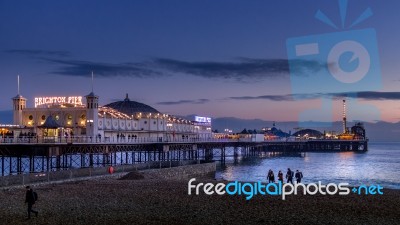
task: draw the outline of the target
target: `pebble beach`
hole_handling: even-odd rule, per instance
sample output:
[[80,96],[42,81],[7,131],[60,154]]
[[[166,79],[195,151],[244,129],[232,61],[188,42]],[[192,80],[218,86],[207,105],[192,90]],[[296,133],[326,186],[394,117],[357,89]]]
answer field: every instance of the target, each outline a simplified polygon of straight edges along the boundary
[[[400,191],[384,189],[384,195],[376,196],[360,196],[353,194],[346,196],[325,196],[321,195],[313,196],[288,196],[284,202],[279,196],[256,196],[247,202],[243,196],[213,195],[209,196],[204,194],[188,196],[188,184],[186,180],[169,180],[147,177],[137,173],[130,173],[124,179],[108,178],[104,179],[43,185],[32,188],[39,194],[39,199],[33,208],[39,210],[39,216],[27,220],[26,206],[24,202],[25,188],[17,188],[6,190],[0,190],[0,224],[49,224],[54,225],[77,224],[353,224],[399,224],[400,218]],[[198,181],[209,182],[217,182],[210,178],[199,178]]]

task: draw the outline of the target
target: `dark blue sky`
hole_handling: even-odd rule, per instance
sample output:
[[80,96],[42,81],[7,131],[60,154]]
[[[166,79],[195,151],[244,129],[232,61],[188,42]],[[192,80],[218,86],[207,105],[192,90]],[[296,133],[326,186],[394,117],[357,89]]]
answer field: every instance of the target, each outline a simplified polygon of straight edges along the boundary
[[[317,97],[301,101],[293,99],[287,60],[286,40],[290,38],[341,31],[333,28],[317,20],[314,15],[320,9],[335,23],[340,25],[339,3],[333,0],[319,1],[304,0],[300,1],[240,1],[226,0],[170,1],[154,0],[132,1],[0,1],[0,88],[0,111],[11,110],[11,99],[16,93],[16,75],[21,74],[21,94],[28,99],[28,105],[33,106],[33,97],[47,95],[84,95],[90,92],[90,74],[93,69],[95,76],[95,90],[103,104],[122,98],[128,93],[130,98],[150,105],[163,112],[180,115],[197,114],[215,117],[228,116],[243,118],[257,118],[269,120],[297,120],[300,112],[308,108],[319,107],[322,93],[316,93]],[[369,6],[374,15],[351,29],[372,28],[376,30],[381,68],[382,88],[365,93],[361,99],[364,103],[375,106],[380,112],[380,117],[365,117],[370,120],[399,121],[397,101],[400,79],[398,75],[399,65],[400,16],[398,12],[400,5],[398,1],[350,1],[348,5],[345,27],[349,25]],[[334,119],[340,118],[340,101],[334,101]],[[352,119],[363,118],[364,112],[353,108]],[[308,93],[314,93],[311,86]]]

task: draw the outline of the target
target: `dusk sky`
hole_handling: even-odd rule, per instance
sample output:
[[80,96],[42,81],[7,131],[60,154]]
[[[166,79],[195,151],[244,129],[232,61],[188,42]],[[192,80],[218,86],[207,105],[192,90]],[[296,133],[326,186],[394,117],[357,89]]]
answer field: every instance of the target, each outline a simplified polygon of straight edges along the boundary
[[[185,1],[181,0],[105,1],[100,0],[86,1],[0,1],[0,111],[12,110],[11,98],[17,94],[17,73],[21,79],[21,95],[28,99],[28,106],[33,107],[33,98],[41,96],[62,96],[87,95],[91,90],[91,71],[94,71],[94,92],[99,95],[101,105],[123,99],[127,92],[131,100],[142,102],[166,113],[178,115],[196,114],[213,117],[231,117],[283,121],[298,121],[300,112],[312,108],[318,108],[327,96],[333,97],[333,120],[341,120],[341,101],[344,91],[323,91],[315,89],[317,85],[304,81],[306,100],[299,100],[293,90],[289,68],[286,41],[290,38],[369,28],[375,29],[379,56],[381,87],[369,89],[365,87],[357,95],[360,102],[378,110],[379,116],[349,103],[350,112],[349,120],[364,119],[371,121],[380,120],[395,122],[400,120],[399,111],[400,59],[400,2],[396,0],[374,1],[349,1],[343,29],[337,0],[322,1],[310,0],[295,1],[281,0],[271,1],[201,0]],[[373,15],[350,29],[348,28],[369,6]],[[315,14],[320,9],[339,29],[334,28],[316,19]],[[312,72],[315,64],[310,65],[303,63],[302,67]]]

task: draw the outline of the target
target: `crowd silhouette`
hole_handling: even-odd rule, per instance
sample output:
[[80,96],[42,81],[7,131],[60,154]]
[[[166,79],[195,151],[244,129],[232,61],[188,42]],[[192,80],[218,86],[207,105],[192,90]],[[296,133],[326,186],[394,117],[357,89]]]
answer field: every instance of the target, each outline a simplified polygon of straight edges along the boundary
[[[296,173],[289,168],[288,167],[286,174],[285,179],[286,177],[286,182],[289,183],[293,184],[293,178],[295,178],[297,183],[301,183],[302,177],[303,179],[303,173],[298,170],[296,170]],[[274,173],[272,169],[269,169],[267,176],[268,183],[275,183],[275,177]],[[284,183],[283,176],[283,172],[280,170],[279,169],[278,176],[278,182]]]

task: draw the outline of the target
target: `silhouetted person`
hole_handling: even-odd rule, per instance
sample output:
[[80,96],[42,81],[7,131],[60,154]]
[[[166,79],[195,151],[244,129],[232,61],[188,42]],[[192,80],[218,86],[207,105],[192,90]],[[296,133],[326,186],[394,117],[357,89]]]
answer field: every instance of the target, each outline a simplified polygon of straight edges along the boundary
[[269,184],[270,183],[274,183],[275,181],[275,179],[273,171],[270,169],[268,175]]
[[296,170],[295,176],[297,183],[301,183],[301,178],[302,180],[303,176],[302,172],[299,172],[299,170]]
[[283,174],[281,170],[279,170],[278,175],[278,182],[279,180],[282,184],[283,182]]
[[274,182],[272,180],[273,172],[270,168],[267,175],[267,178],[269,183]]
[[287,183],[289,183],[293,184],[293,180],[294,172],[289,169],[291,168],[288,168],[286,175]]
[[28,205],[28,219],[30,219],[31,212],[35,213],[36,218],[38,215],[38,211],[33,210],[32,207],[35,203],[35,199],[33,191],[30,187],[31,186],[26,186],[26,190],[25,203],[29,204]]

